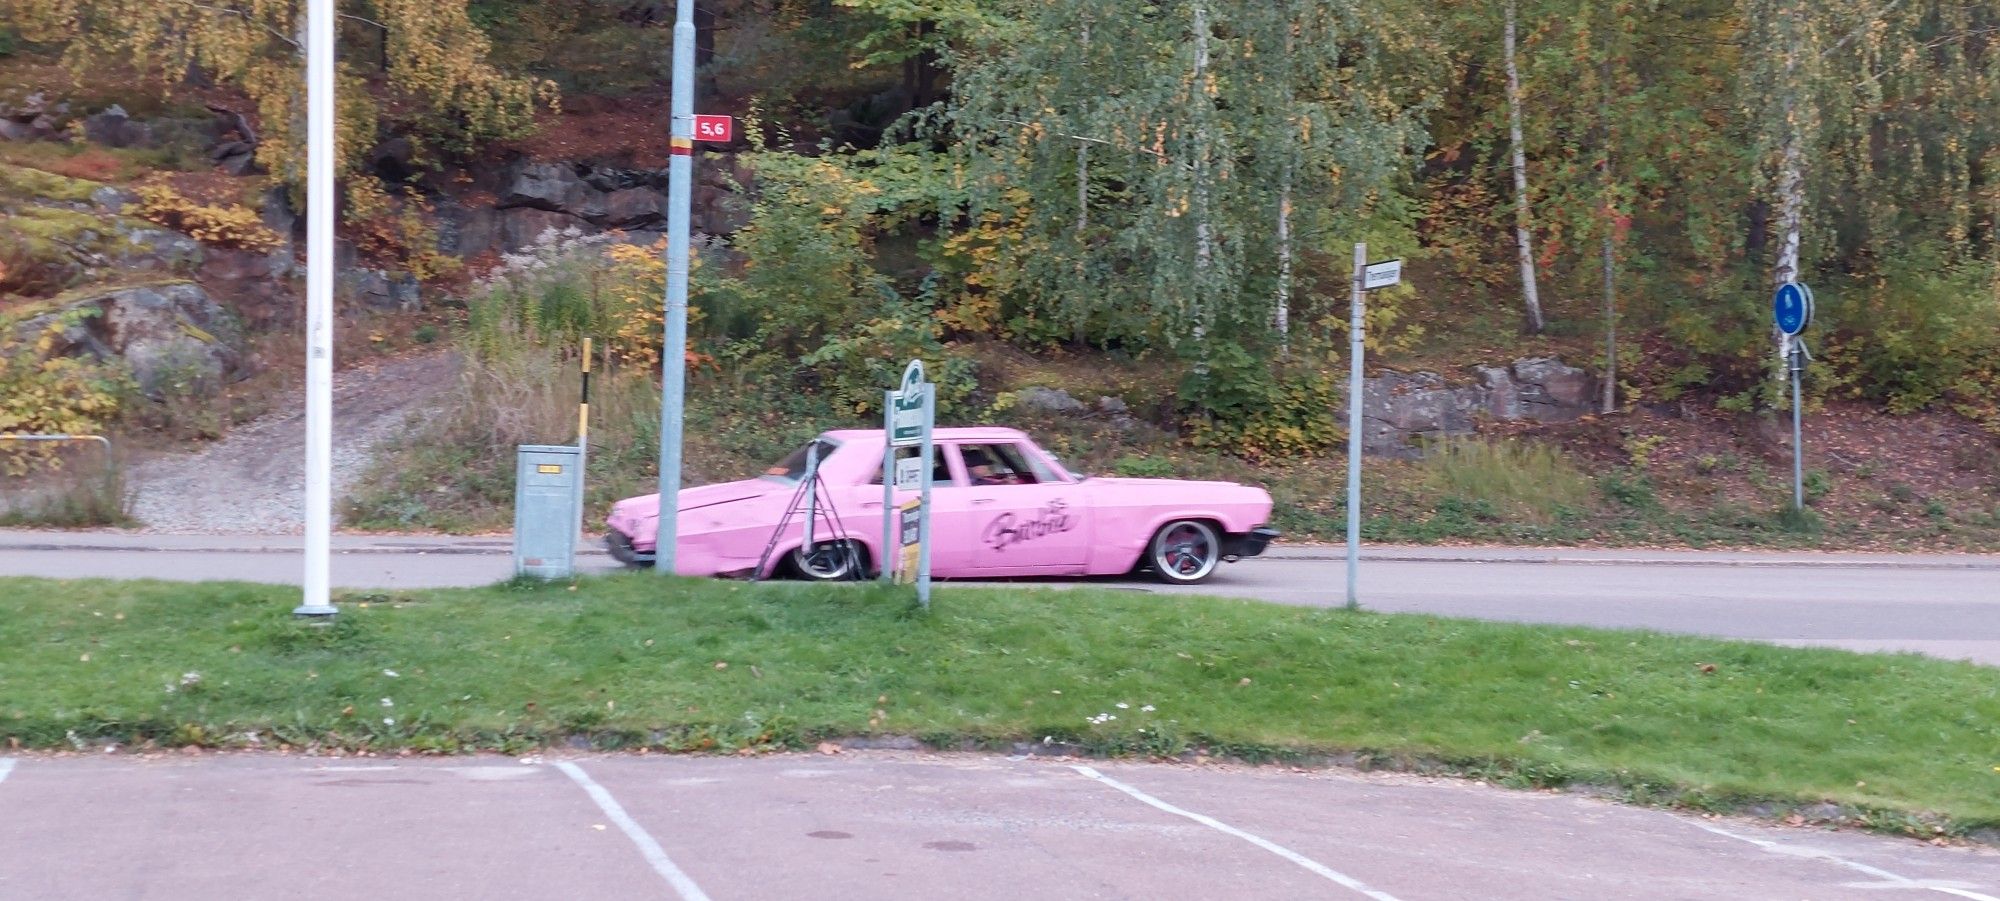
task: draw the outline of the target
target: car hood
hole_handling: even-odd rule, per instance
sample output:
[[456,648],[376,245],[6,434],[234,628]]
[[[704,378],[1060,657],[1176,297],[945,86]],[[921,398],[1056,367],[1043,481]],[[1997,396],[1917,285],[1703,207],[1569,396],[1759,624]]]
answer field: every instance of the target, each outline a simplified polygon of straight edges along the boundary
[[[683,489],[678,493],[680,513],[685,513],[692,510],[761,497],[785,488],[783,484],[763,479],[750,479]],[[613,507],[613,520],[625,522],[658,519],[659,494],[651,494],[618,501]]]

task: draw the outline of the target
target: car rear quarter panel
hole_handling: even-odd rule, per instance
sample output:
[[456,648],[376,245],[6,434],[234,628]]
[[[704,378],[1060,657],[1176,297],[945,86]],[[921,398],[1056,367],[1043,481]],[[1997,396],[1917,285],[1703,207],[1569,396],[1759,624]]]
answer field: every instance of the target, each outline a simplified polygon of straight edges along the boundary
[[1116,575],[1130,571],[1138,562],[1152,536],[1166,523],[1183,519],[1207,520],[1217,524],[1223,533],[1242,533],[1268,522],[1273,502],[1262,488],[1219,482],[1192,482],[1172,480],[1090,479],[1082,483],[1090,508],[1093,544],[1088,571],[1095,575]]

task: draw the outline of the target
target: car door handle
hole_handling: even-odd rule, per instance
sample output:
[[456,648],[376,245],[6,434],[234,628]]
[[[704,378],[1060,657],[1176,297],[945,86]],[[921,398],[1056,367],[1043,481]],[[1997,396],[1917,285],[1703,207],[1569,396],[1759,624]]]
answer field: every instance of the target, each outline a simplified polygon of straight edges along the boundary
[[974,505],[986,505],[994,502],[994,498],[975,498],[970,502]]
[[866,501],[860,505],[864,508],[879,508],[882,506],[882,502]]

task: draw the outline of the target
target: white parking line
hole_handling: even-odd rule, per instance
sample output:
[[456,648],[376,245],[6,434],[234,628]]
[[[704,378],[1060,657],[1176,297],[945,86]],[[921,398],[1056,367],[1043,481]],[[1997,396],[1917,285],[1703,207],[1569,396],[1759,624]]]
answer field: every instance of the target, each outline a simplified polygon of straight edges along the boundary
[[596,782],[577,765],[568,761],[556,761],[553,765],[582,787],[600,807],[640,850],[650,864],[676,891],[684,901],[709,901],[709,897],[697,886],[687,874],[674,864],[657,842],[631,818],[609,792]]
[[1131,786],[1106,776],[1088,766],[1073,765],[1072,769],[1088,777],[1118,790],[1157,809],[1195,821],[1216,830],[1241,839],[1273,853],[1346,888],[1378,901],[1399,901],[1394,896],[1372,888],[1364,883],[1272,842],[1209,817],[1182,809],[1155,798]]
[[1846,867],[1894,883],[1896,888],[1933,891],[1976,901],[2000,901],[1993,896],[1930,881],[1915,880],[1866,864],[1845,859],[1823,850],[1800,845],[1789,845],[1737,833],[1697,821],[1691,821],[1698,827],[1711,833],[1755,845],[1770,853],[1824,861]]
[[13,758],[0,758],[0,782],[4,782],[15,766],[16,762]]

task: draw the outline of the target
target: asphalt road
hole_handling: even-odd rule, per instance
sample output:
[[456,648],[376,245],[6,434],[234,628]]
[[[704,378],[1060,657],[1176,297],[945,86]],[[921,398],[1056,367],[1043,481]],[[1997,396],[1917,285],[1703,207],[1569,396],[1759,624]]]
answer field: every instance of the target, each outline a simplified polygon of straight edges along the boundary
[[[1360,576],[1361,601],[1369,610],[1422,612],[1498,620],[1638,628],[1800,645],[1825,645],[1863,651],[1904,650],[2000,666],[2000,555],[1866,555],[1484,549],[1370,548],[1364,556]],[[297,584],[303,571],[298,538],[60,533],[0,530],[0,575],[180,579],[228,579]],[[511,540],[338,536],[331,570],[335,585],[345,588],[401,588],[485,585],[511,575]],[[1345,565],[1338,548],[1277,548],[1270,555],[1225,566],[1209,583],[1189,589],[1136,580],[1097,580],[1086,584],[1136,590],[1244,597],[1288,604],[1326,606],[1344,604]],[[617,564],[591,549],[577,558],[581,572],[613,572]],[[1077,583],[1028,582],[1055,587]]]
[[1947,898],[2000,901],[2000,852],[1886,837],[1769,826],[1631,807],[1576,795],[1507,791],[1465,781],[1327,771],[875,752],[745,759],[643,756],[555,758],[339,759],[268,755],[0,757],[0,896],[15,901],[86,898],[511,899],[1262,898],[1479,899],[1822,899]]

